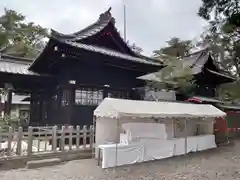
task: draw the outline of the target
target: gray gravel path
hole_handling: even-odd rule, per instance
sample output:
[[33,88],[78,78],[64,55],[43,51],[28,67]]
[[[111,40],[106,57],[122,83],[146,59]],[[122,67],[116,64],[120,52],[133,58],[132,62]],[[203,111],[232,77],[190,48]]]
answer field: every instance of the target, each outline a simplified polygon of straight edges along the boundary
[[96,162],[93,160],[82,160],[74,161],[56,166],[36,169],[34,170],[22,169],[7,171],[0,171],[0,179],[3,180],[114,180],[112,179],[121,180],[192,180],[231,180],[240,179],[240,141],[237,141],[234,147],[224,147],[209,151],[207,151],[186,156],[178,157],[157,161],[122,167],[115,169],[103,170],[96,166]]

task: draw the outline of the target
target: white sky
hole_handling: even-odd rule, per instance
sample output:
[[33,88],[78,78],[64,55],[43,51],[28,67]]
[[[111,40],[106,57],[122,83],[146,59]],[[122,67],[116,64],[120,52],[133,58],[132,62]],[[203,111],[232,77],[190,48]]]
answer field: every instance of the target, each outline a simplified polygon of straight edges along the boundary
[[37,0],[39,1],[31,0],[0,0],[0,15],[4,13],[4,8],[12,9],[25,15],[29,21],[32,21],[46,28],[52,28],[63,33],[71,33],[81,29],[93,22],[98,18],[99,14],[105,11],[111,6],[112,8],[112,13],[116,20],[116,26],[123,36],[123,1],[125,1],[127,8],[127,39],[132,43],[134,43],[144,49],[144,54],[151,55],[152,51],[160,48],[164,46],[166,41],[175,36],[184,39],[193,39],[199,36],[206,24],[201,18],[196,15],[201,4],[201,0],[66,0]]

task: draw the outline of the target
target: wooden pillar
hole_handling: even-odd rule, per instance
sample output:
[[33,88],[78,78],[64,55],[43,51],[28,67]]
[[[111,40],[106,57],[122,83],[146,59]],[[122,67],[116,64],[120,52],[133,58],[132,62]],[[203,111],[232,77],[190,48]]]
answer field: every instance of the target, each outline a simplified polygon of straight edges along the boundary
[[6,115],[9,116],[11,115],[11,111],[12,101],[12,91],[13,90],[9,89],[7,91],[7,98],[5,112]]
[[30,124],[31,126],[34,121],[35,115],[34,117],[35,108],[34,95],[35,94],[31,93],[30,100]]
[[72,84],[69,89],[68,97],[69,95],[68,99],[69,97],[69,109],[68,113],[69,111],[69,115],[68,124],[71,125],[72,123],[73,115],[74,111],[75,97],[75,88]]
[[44,108],[43,110],[43,98],[41,93],[39,100],[39,120],[41,123],[42,125],[44,123],[43,112]]
[[108,97],[109,87],[104,87],[103,92],[103,98],[104,98]]
[[72,123],[73,115],[74,111],[75,97],[75,88],[73,84],[71,84],[67,86],[61,88],[62,93],[61,94],[61,98],[59,100],[61,104],[61,101],[65,101],[66,103],[61,105],[61,108],[59,105],[59,113],[57,113],[63,117],[60,117],[60,119],[62,119],[61,123],[71,125]]
[[30,115],[30,124],[33,125],[33,124],[35,125],[40,123],[41,122],[40,113],[40,103],[38,94],[34,93],[32,94],[31,95],[31,100]]
[[4,98],[2,93],[0,96],[0,117],[2,117],[3,119],[4,115]]

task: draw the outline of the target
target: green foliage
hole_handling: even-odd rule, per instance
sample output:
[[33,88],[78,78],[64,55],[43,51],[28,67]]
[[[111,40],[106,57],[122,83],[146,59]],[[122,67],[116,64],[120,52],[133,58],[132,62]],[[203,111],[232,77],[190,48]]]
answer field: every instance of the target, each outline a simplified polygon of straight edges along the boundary
[[194,77],[191,72],[191,69],[183,64],[180,58],[189,54],[190,50],[193,46],[190,40],[183,41],[180,39],[175,37],[167,41],[167,46],[158,50],[156,50],[152,53],[154,53],[154,57],[164,62],[165,68],[161,69],[156,75],[163,82],[151,82],[148,84],[149,86],[161,89],[163,88],[170,89],[174,89],[186,93],[186,92],[190,92],[195,86],[194,82]]
[[5,115],[3,118],[0,118],[0,132],[7,132],[9,127],[11,127],[15,128],[19,126],[19,118],[14,118],[10,116]]
[[153,51],[154,57],[159,58],[163,55],[167,55],[175,57],[183,57],[189,54],[190,51],[193,46],[191,41],[189,40],[184,40],[186,41],[179,39],[181,38],[174,37],[167,41],[167,46],[158,50]]
[[239,82],[235,82],[233,83],[229,83],[221,85],[218,90],[219,96],[219,98],[225,101],[229,101],[233,103],[238,103],[240,100],[240,84]]
[[34,57],[38,54],[39,50],[35,47],[40,46],[41,48],[44,44],[44,37],[46,37],[47,33],[47,29],[40,27],[42,26],[36,25],[32,22],[27,23],[25,20],[25,16],[12,10],[5,9],[5,13],[1,16],[0,17],[0,50],[5,53],[12,55],[14,55],[24,57]]
[[202,34],[202,39],[199,43],[207,43],[209,46],[215,61],[218,63],[220,68],[225,71],[229,74],[237,78],[239,78],[240,72],[240,52],[239,54],[240,46],[240,41],[235,35],[231,34],[227,34],[222,31],[217,32],[213,32],[209,29]]
[[176,89],[182,92],[188,92],[193,88],[195,87],[194,82],[194,77],[191,72],[191,70],[189,67],[185,67],[182,62],[178,58],[171,56],[164,55],[161,59],[165,59],[164,60],[166,67],[161,70],[157,75],[161,80],[167,84],[169,84],[165,87],[169,89]]
[[[4,117],[0,117],[0,132],[4,132],[8,131],[8,129],[9,127],[13,127],[14,128],[19,126],[20,120],[19,118],[12,117],[8,115],[4,115]],[[5,94],[6,92],[6,90],[4,89],[0,89],[0,94]]]
[[226,71],[237,79],[237,82],[232,83],[220,86],[219,91],[219,98],[225,99],[233,101],[240,100],[240,83],[238,82],[240,77],[240,0],[202,0],[202,5],[199,9],[199,16],[209,21],[210,27],[207,31],[203,33],[202,40],[206,42],[210,45],[211,50],[216,61],[222,69]]
[[[220,24],[221,28],[223,26],[228,26],[228,28],[231,27],[231,31],[235,31],[239,26],[240,28],[240,4],[239,0],[202,0],[202,5],[199,9],[198,15],[203,18],[207,20],[212,24],[213,30],[216,30]],[[214,19],[211,17],[214,16]]]
[[200,42],[207,42],[209,46],[215,61],[223,72],[237,79],[236,82],[228,84],[219,86],[219,98],[224,99],[228,98],[226,99],[233,101],[235,98],[235,100],[240,99],[240,85],[237,81],[239,81],[240,75],[240,43],[239,39],[237,39],[235,35],[224,33],[223,31],[219,31],[219,33],[213,32],[211,30],[207,30],[209,31],[204,32],[202,38],[203,40]]

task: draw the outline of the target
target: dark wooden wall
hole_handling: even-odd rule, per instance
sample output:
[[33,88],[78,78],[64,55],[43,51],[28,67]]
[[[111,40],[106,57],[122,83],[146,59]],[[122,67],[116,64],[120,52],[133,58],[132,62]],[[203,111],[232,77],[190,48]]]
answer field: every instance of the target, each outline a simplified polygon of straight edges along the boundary
[[[41,113],[37,111],[34,112],[40,118],[33,118],[34,122],[43,125],[49,124],[50,125],[58,124],[59,125],[67,124],[78,125],[91,125],[93,118],[93,112],[98,105],[79,105],[75,104],[75,90],[81,88],[91,88],[98,89],[103,91],[104,97],[107,97],[108,92],[115,91],[127,92],[130,99],[138,99],[137,93],[133,93],[133,88],[144,85],[144,82],[135,78],[144,74],[145,73],[141,71],[125,69],[113,66],[106,65],[101,63],[81,61],[77,59],[68,59],[68,61],[61,61],[58,65],[56,76],[58,83],[54,93],[51,96],[57,95],[57,99],[49,98],[44,107],[37,107],[41,111],[46,111]],[[67,93],[68,105],[62,105],[63,93]],[[70,84],[68,80],[75,80],[77,84]],[[44,116],[40,116],[40,114],[44,114],[47,113],[47,118],[44,118]],[[50,94],[46,90],[45,95]],[[108,87],[104,86],[108,84]]]
[[90,62],[82,62],[75,60],[68,60],[72,62],[71,63],[63,65],[59,70],[58,76],[59,84],[60,85],[66,85],[70,79],[75,80],[76,80],[76,84],[79,85],[88,85],[99,86],[110,85],[111,87],[124,89],[127,88],[133,88],[137,86],[141,81],[137,80],[136,77],[140,76],[145,73],[133,70],[129,70],[117,67],[104,65],[105,64]]

